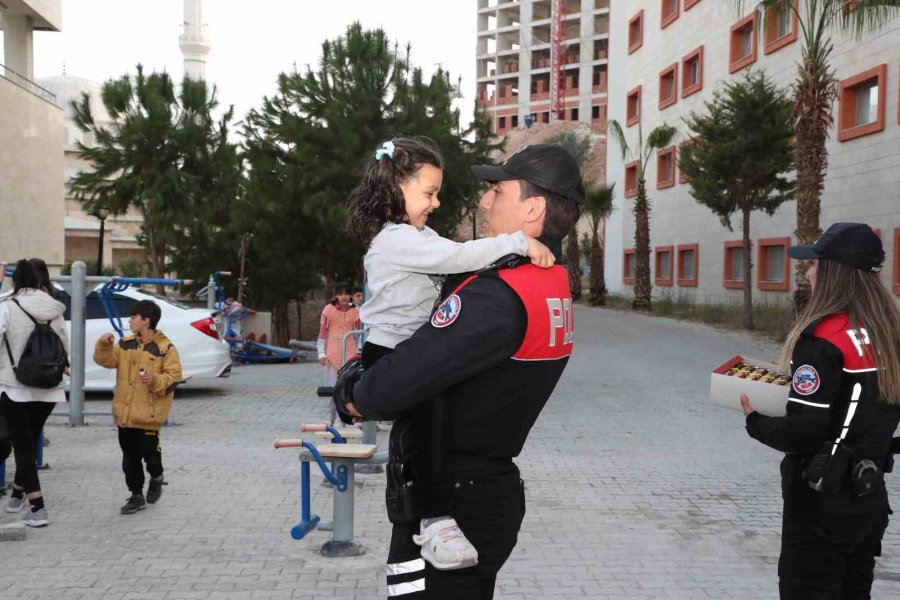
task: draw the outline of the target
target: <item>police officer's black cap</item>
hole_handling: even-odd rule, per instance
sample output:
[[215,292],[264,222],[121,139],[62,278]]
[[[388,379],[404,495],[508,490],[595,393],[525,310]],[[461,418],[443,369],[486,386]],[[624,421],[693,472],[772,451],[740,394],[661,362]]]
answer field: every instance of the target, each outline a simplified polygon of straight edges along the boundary
[[789,255],[796,259],[829,259],[862,270],[872,272],[881,272],[885,256],[881,240],[868,225],[859,223],[836,223],[831,226],[811,245],[792,246],[789,250]]
[[526,146],[511,156],[504,162],[499,165],[478,165],[471,168],[477,178],[490,182],[521,179],[559,196],[581,203],[584,198],[584,189],[578,164],[572,155],[558,144],[538,144]]

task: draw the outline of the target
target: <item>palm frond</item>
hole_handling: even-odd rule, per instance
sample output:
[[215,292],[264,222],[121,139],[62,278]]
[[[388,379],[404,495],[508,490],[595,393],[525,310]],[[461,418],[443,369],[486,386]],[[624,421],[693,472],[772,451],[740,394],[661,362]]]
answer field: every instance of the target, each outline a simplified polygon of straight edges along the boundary
[[608,130],[609,134],[619,147],[621,151],[622,159],[625,159],[630,149],[626,140],[623,128],[619,122],[615,119],[610,119],[608,123]]
[[646,146],[657,150],[669,146],[677,133],[677,127],[663,123],[651,131],[647,138]]

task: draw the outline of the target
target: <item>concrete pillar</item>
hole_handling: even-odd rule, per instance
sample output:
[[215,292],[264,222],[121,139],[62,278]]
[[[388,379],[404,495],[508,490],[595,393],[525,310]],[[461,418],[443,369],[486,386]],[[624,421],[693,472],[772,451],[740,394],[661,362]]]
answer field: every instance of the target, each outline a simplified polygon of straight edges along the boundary
[[6,13],[3,17],[4,39],[4,63],[7,68],[30,80],[34,81],[33,70],[33,23],[31,17],[20,15],[13,15]]

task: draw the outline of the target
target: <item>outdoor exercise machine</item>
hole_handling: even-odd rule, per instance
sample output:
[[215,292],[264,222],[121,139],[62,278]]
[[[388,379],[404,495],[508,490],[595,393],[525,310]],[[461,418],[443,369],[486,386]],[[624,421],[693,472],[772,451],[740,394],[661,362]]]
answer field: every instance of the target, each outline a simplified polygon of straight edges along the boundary
[[[356,465],[380,465],[387,462],[387,452],[376,453],[376,444],[347,444],[349,438],[359,438],[360,433],[352,433],[357,428],[343,428],[339,430],[328,425],[314,424],[303,424],[300,433],[314,432],[318,437],[331,436],[331,443],[316,445],[304,439],[276,439],[273,446],[277,449],[290,448],[300,448],[299,460],[301,464],[300,485],[300,521],[291,530],[291,536],[298,541],[319,526],[320,517],[310,511],[310,463],[315,462],[334,489],[333,504],[332,538],[322,546],[321,553],[327,557],[346,557],[363,555],[366,549],[354,540],[354,513],[355,469]],[[326,459],[333,465],[329,468]]]

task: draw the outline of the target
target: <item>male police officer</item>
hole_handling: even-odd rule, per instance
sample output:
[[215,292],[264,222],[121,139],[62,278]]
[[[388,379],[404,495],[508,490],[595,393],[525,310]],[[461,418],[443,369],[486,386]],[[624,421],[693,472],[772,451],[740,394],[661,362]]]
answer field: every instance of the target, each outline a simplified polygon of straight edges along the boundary
[[[353,387],[342,408],[368,419],[396,419],[391,438],[387,498],[389,516],[394,526],[387,567],[388,597],[492,599],[496,575],[513,550],[525,511],[523,483],[513,459],[520,453],[529,432],[565,368],[573,347],[574,321],[567,271],[560,265],[541,270],[521,257],[510,257],[479,273],[450,277],[443,286],[442,302],[429,322],[391,354],[377,361]],[[584,194],[577,162],[558,145],[532,145],[516,153],[500,166],[473,166],[474,174],[492,185],[480,200],[488,235],[520,231],[537,238],[560,257],[562,239],[578,219]],[[449,513],[478,551],[478,566],[456,570],[437,570],[420,558],[420,548],[411,541],[428,502],[436,498],[449,499]]]

